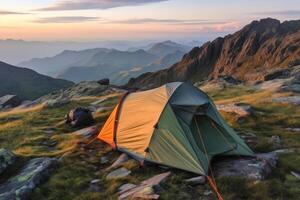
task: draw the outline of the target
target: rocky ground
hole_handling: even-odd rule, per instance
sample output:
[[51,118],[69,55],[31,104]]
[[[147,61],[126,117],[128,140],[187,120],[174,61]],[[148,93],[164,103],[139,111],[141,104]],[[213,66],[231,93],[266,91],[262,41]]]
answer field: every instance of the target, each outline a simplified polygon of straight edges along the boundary
[[[4,109],[0,114],[0,200],[21,199],[30,199],[34,200],[45,199],[125,199],[129,197],[139,198],[166,199],[217,199],[204,178],[184,171],[154,165],[141,167],[138,162],[112,150],[110,147],[99,141],[90,143],[101,127],[124,91],[111,86],[102,86],[96,83],[85,82],[74,86],[67,90],[47,95],[36,101],[14,109]],[[300,161],[300,137],[299,76],[279,77],[275,75],[270,80],[249,85],[223,79],[213,82],[196,84],[211,96],[222,114],[257,154],[256,158],[248,159],[240,157],[216,159],[212,164],[217,184],[224,199],[297,199],[300,195],[299,183]],[[92,110],[96,123],[89,127],[74,128],[64,124],[64,117],[67,112],[77,107],[87,107]]]

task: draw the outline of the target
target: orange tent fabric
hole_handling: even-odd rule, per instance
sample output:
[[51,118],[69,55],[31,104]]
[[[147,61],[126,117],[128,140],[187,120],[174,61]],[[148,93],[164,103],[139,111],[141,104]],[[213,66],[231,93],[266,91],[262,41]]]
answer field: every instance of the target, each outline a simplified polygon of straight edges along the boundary
[[118,110],[119,105],[117,105],[113,111],[104,125],[99,135],[98,136],[99,139],[107,143],[113,147],[115,147],[116,146],[114,142],[114,135],[115,125],[116,117]]

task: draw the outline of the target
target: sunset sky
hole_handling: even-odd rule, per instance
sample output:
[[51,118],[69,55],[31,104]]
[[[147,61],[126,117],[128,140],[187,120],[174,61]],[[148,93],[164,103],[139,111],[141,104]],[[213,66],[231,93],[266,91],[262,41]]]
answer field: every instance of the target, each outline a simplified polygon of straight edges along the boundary
[[0,39],[5,39],[10,38],[14,39],[37,40],[78,40],[82,41],[105,40],[127,40],[188,38],[193,39],[198,39],[196,37],[222,34],[234,31],[253,20],[268,17],[277,18],[281,20],[294,19],[300,19],[300,5],[299,0],[185,0],[11,0],[0,2]]

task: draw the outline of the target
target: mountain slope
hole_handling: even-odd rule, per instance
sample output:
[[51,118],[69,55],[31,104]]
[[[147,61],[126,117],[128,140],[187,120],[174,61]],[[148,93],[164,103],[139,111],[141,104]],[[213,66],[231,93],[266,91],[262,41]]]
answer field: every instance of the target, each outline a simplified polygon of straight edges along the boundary
[[34,71],[29,69],[16,67],[2,62],[0,62],[0,96],[8,94],[15,94],[25,99],[30,99],[32,100],[44,95],[60,89],[64,89],[74,84],[73,83],[65,80],[56,79],[39,74]]
[[289,67],[300,63],[300,20],[288,21],[282,23],[275,19],[268,18],[258,21],[254,21],[239,31],[223,38],[218,38],[211,42],[207,42],[203,46],[195,48],[183,57],[183,59],[168,69],[163,70],[153,73],[147,73],[140,76],[135,79],[131,79],[127,85],[130,87],[153,87],[158,86],[167,82],[176,81],[201,81],[210,78],[215,78],[221,75],[231,75],[241,80],[250,81],[263,80],[265,74],[272,70]]
[[186,53],[187,52],[191,50],[191,47],[187,46],[168,40],[163,42],[154,44],[151,48],[146,51],[152,54],[157,56],[162,57],[166,56],[166,55],[174,53],[178,51]]
[[34,70],[40,73],[52,76],[56,76],[56,75],[70,67],[75,66],[85,65],[95,54],[106,53],[110,51],[109,49],[101,48],[97,48],[95,49],[90,49],[79,51],[74,51],[66,50],[59,54],[53,57],[39,58],[34,58],[28,61],[25,61],[19,64],[20,66],[29,68]]
[[89,66],[94,66],[106,64],[114,66],[118,68],[126,68],[136,66],[140,66],[148,64],[156,60],[157,56],[151,54],[143,50],[139,50],[132,52],[122,51],[116,50],[112,50],[104,54],[100,53],[95,54],[86,65]]

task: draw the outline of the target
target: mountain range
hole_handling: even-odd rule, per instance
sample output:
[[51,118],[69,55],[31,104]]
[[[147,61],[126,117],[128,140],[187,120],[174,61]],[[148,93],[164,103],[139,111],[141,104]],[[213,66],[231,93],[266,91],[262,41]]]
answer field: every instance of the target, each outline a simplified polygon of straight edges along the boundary
[[114,84],[124,84],[131,78],[146,72],[154,71],[166,68],[181,60],[182,56],[192,48],[190,47],[170,41],[164,41],[166,42],[156,43],[150,45],[144,49],[122,51],[114,49],[101,48],[78,51],[65,51],[53,57],[39,58],[35,58],[21,63],[18,65],[29,68],[37,71],[37,72],[51,76],[69,80],[76,82],[91,80],[97,80],[103,78],[110,78]]
[[265,75],[272,71],[280,69],[287,68],[300,64],[300,20],[296,20],[281,22],[277,19],[267,18],[259,21],[254,21],[235,33],[225,36],[224,38],[220,37],[210,42],[205,43],[200,47],[196,47],[183,57],[181,61],[173,65],[169,68],[150,73],[143,74],[136,78],[131,79],[127,85],[129,87],[136,87],[149,88],[158,86],[167,82],[178,81],[188,81],[195,82],[210,79],[214,79],[220,76],[229,75],[237,79],[244,81],[258,81],[263,80]]
[[18,95],[20,98],[25,99],[33,100],[39,97],[52,92],[56,91],[60,89],[64,89],[73,85],[73,83],[69,81],[64,80],[56,79],[43,75],[39,74],[32,70],[24,68],[17,67],[7,64],[3,62],[0,62],[0,97],[5,95],[10,94]]

